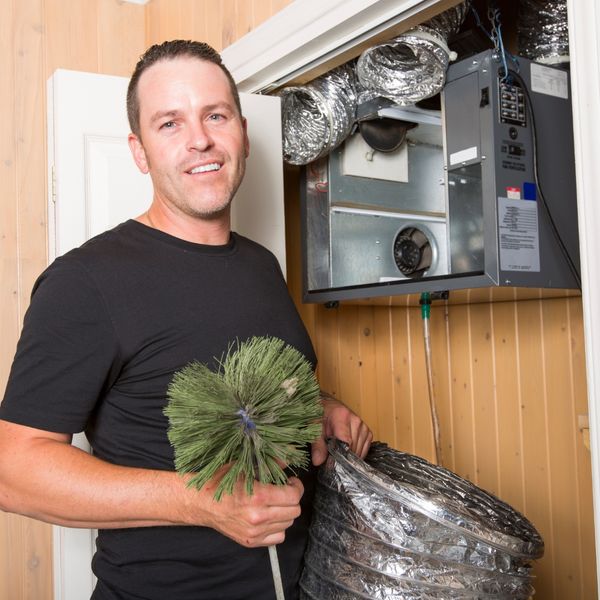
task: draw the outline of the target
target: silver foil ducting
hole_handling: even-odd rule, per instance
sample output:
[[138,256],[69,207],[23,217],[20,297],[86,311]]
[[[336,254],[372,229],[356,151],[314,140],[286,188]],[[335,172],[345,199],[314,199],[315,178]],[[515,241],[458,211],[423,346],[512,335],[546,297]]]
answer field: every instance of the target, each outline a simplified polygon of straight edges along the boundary
[[398,105],[410,105],[435,95],[440,92],[444,84],[449,61],[454,59],[456,55],[449,50],[447,43],[450,36],[457,33],[467,13],[470,2],[466,1],[440,14],[429,21],[402,34],[387,42],[368,49],[362,53],[357,62],[356,71],[359,84],[359,102],[365,102],[377,97],[389,98]]
[[520,0],[519,9],[518,32],[518,40],[519,54],[534,61],[551,64],[569,62],[568,18],[567,13],[567,0]]
[[425,25],[434,30],[444,37],[445,40],[458,33],[465,19],[470,7],[471,1],[467,0],[454,7],[443,12],[429,20]]
[[487,598],[526,599],[532,595],[531,562],[543,555],[543,541],[531,523],[507,504],[453,473],[415,456],[394,450],[381,443],[374,443],[365,462],[349,452],[345,444],[332,440],[328,461],[320,471],[304,571],[301,580],[302,599],[352,600],[356,598],[418,600],[461,598]]
[[304,86],[296,86],[285,88],[279,93],[282,99],[282,117],[283,151],[284,160],[290,164],[301,165],[307,164],[327,154],[341,144],[349,134],[354,123],[357,102],[354,64],[346,64],[329,72]]

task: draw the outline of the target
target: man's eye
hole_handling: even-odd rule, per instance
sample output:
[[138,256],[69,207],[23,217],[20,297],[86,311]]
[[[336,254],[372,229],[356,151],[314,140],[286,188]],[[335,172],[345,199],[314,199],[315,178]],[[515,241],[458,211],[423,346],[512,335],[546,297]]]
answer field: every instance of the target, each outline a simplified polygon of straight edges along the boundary
[[175,122],[171,121],[167,121],[169,122],[166,122],[161,125],[161,128],[163,128],[167,129],[175,127]]
[[219,121],[224,119],[225,118],[224,115],[220,114],[211,114],[209,117],[210,120],[215,121]]

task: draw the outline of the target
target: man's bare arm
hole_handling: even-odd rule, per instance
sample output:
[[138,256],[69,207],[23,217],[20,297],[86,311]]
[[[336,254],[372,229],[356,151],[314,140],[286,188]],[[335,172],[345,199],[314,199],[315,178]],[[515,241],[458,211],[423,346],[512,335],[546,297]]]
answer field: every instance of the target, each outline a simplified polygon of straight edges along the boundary
[[218,477],[199,491],[187,488],[183,479],[176,472],[125,467],[107,463],[71,445],[71,436],[27,427],[0,420],[0,509],[60,525],[85,528],[117,528],[159,525],[195,525],[212,527],[241,544],[252,547],[280,543],[284,539],[285,531],[300,513],[299,503],[303,490],[301,482],[293,477],[285,487],[255,484],[253,496],[246,495],[241,481],[232,496],[224,495],[219,503],[212,497],[219,481]]

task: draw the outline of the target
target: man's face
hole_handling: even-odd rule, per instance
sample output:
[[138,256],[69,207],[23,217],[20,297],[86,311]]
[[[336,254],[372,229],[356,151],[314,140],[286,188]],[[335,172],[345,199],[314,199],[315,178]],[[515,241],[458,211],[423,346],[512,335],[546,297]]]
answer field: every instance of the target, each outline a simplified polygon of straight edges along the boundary
[[154,201],[179,217],[210,219],[228,214],[230,203],[242,180],[249,148],[245,121],[238,112],[227,77],[217,65],[191,57],[180,57],[175,59],[159,61],[146,70],[139,79],[137,92],[140,108],[140,139],[131,133],[129,140],[135,162],[143,173],[150,173],[154,189]]

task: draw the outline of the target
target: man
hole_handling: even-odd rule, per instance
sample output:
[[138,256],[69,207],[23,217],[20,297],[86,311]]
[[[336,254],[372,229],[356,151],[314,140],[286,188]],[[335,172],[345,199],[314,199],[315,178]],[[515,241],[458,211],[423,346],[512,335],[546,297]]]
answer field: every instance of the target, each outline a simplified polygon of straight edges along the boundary
[[[128,599],[193,600],[224,598],[272,599],[274,595],[266,545],[277,544],[287,599],[295,598],[306,536],[313,472],[290,478],[287,486],[255,485],[253,496],[246,495],[241,481],[234,494],[216,502],[212,497],[222,473],[200,491],[189,489],[173,468],[173,451],[168,442],[164,413],[167,387],[174,373],[193,360],[214,366],[233,341],[261,335],[280,337],[315,363],[313,348],[290,298],[274,256],[259,245],[230,231],[230,204],[244,174],[249,145],[235,84],[215,51],[202,43],[175,41],[151,47],[140,60],[129,84],[128,111],[132,132],[128,139],[136,165],[153,179],[154,195],[149,211],[97,237],[55,261],[37,280],[0,412],[0,508],[57,524],[100,529],[93,568],[99,580],[92,598],[99,600]],[[373,438],[367,426],[341,403],[326,399],[322,438],[311,448],[314,466],[326,460],[325,437],[333,435],[348,442],[353,450],[364,457]],[[93,448],[93,456],[71,446],[72,434],[84,430]]]

